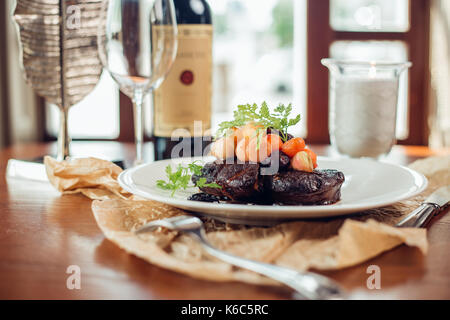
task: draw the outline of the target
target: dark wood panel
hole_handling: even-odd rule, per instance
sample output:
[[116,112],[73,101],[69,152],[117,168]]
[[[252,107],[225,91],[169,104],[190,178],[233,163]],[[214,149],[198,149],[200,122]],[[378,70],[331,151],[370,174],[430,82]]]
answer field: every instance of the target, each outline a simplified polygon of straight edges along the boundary
[[[0,145],[8,145],[10,142],[10,137],[9,106],[9,87],[7,55],[7,50],[8,46],[2,45],[0,48],[0,66],[1,64],[0,72],[0,87],[1,85],[0,91],[1,95],[0,104]],[[8,17],[7,10],[8,5],[7,1],[0,1],[0,43],[4,44],[7,42],[6,31],[7,23],[10,21],[6,18]]]
[[354,41],[360,41],[373,40],[377,41],[392,40],[397,40],[408,41],[409,37],[409,32],[405,33],[381,32],[352,32],[334,31],[333,29],[333,40],[338,41],[347,41],[345,40]]
[[308,21],[307,22],[307,118],[307,139],[308,143],[329,143],[328,128],[328,69],[321,64],[321,59],[329,56],[329,46],[333,39],[333,33],[329,25],[329,14],[330,6],[328,0],[317,0],[311,1],[309,0],[307,4]]
[[126,142],[130,142],[134,141],[134,130],[133,109],[133,105],[131,99],[120,91],[120,115],[119,119],[120,123],[120,133],[117,141]]
[[429,109],[428,90],[431,77],[429,68],[430,28],[430,0],[420,0],[422,1],[413,0],[411,3],[411,29],[407,36],[406,42],[409,48],[410,61],[414,64],[410,70],[409,111],[409,137],[403,143],[407,144],[424,145],[428,145],[429,130],[428,125],[428,114]]

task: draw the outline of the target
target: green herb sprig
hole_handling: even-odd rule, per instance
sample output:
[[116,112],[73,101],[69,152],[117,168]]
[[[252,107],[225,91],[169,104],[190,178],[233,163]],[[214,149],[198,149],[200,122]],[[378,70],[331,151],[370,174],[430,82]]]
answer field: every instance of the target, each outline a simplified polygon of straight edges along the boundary
[[230,121],[224,121],[219,125],[219,129],[217,133],[217,138],[226,135],[231,128],[243,126],[251,121],[256,125],[262,126],[264,131],[268,128],[272,128],[279,131],[282,139],[285,143],[288,139],[288,128],[297,125],[301,119],[300,113],[293,118],[289,118],[292,111],[292,103],[287,106],[281,104],[274,109],[272,114],[266,102],[263,102],[260,109],[256,103],[253,104],[239,105],[234,112],[234,120]]
[[[156,186],[161,189],[172,191],[171,196],[174,196],[175,192],[181,189],[185,190],[186,188],[190,187],[189,183],[193,174],[200,175],[202,174],[202,166],[197,164],[194,162],[185,167],[184,168],[180,163],[174,172],[170,165],[166,166],[165,170],[168,181],[162,180],[156,180]],[[221,186],[215,183],[207,183],[207,178],[200,178],[194,186],[200,188],[204,187],[215,188],[221,188]]]

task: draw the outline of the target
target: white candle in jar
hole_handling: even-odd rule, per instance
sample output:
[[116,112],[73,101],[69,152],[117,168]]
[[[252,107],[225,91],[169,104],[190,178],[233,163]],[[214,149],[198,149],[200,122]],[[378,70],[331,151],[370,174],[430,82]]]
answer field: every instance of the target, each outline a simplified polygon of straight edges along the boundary
[[330,119],[330,133],[333,144],[337,147],[339,152],[354,157],[375,157],[389,152],[395,141],[396,113],[398,97],[398,80],[393,78],[379,78],[375,77],[338,77],[331,82]]

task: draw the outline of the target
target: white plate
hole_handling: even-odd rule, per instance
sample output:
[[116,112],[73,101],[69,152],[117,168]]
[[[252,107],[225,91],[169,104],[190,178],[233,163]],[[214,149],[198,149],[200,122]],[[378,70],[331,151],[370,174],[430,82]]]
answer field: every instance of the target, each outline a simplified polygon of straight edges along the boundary
[[[162,190],[156,187],[156,180],[161,179],[166,180],[165,167],[170,164],[175,167],[175,160],[164,160],[142,165],[125,170],[118,178],[120,185],[129,192],[147,199],[155,200],[164,203],[183,209],[209,215],[229,222],[259,222],[263,224],[271,220],[314,218],[319,218],[349,214],[373,208],[386,206],[411,197],[423,191],[427,185],[427,179],[421,174],[402,166],[381,162],[370,159],[336,159],[319,157],[318,162],[320,168],[336,169],[343,172],[346,180],[341,189],[341,201],[333,205],[301,206],[271,206],[257,205],[210,203],[186,200],[188,196],[199,191],[195,188],[177,191],[172,198],[170,191]],[[185,158],[183,163],[189,163],[202,158]],[[201,160],[205,162],[212,160],[209,156]]]

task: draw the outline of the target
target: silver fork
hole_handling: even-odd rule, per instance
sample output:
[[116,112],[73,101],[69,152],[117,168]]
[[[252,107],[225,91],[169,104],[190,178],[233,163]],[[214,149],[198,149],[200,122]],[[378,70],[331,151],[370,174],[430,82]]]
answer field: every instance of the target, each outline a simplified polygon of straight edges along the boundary
[[211,255],[219,259],[235,266],[250,270],[275,280],[282,283],[296,291],[295,298],[302,299],[316,299],[320,300],[327,299],[343,299],[346,295],[343,290],[335,282],[328,278],[318,274],[310,272],[299,272],[295,270],[274,265],[255,261],[239,257],[217,249],[210,244],[206,237],[202,221],[198,217],[184,215],[160,220],[156,220],[149,223],[136,230],[136,234],[152,231],[159,227],[164,227],[171,230],[175,230],[183,232],[192,236],[199,241],[205,250]]

